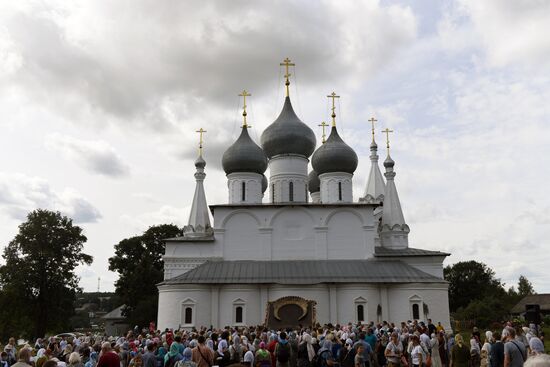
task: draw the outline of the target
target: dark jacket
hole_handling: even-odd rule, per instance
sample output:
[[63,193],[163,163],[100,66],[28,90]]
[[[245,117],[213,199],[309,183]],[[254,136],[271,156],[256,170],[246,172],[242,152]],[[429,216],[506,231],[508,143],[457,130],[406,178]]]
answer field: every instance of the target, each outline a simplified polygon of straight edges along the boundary
[[503,367],[504,365],[504,345],[505,344],[500,341],[495,342],[491,347],[490,356],[490,361],[491,367]]

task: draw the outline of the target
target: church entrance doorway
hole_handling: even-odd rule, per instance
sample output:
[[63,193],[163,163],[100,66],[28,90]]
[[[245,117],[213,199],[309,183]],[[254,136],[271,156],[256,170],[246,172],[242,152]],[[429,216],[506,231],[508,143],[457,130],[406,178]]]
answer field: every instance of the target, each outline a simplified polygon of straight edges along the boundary
[[316,308],[315,310],[316,301],[309,300],[296,296],[288,296],[277,299],[277,300],[268,302],[266,313],[266,326],[270,329],[275,329],[296,328],[300,326],[313,326],[316,322]]

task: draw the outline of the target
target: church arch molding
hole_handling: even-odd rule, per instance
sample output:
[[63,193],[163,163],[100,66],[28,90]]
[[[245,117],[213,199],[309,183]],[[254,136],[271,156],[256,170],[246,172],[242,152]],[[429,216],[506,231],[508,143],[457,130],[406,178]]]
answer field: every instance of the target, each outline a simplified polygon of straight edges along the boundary
[[300,207],[283,207],[274,214],[270,220],[269,225],[272,228],[274,224],[277,218],[278,218],[280,214],[286,211],[297,210],[303,213],[304,214],[315,224],[315,219],[312,214],[308,211]]
[[359,221],[362,225],[365,225],[364,220],[360,213],[357,211],[352,209],[346,208],[337,208],[330,212],[326,217],[322,225],[327,227],[329,223],[332,218],[336,215],[342,213],[350,213],[357,217]]
[[261,228],[261,223],[260,219],[249,211],[244,209],[239,209],[233,211],[224,218],[221,224],[221,228],[225,228],[228,221],[233,217],[239,214],[244,214],[253,218],[256,222],[259,228],[260,226]]

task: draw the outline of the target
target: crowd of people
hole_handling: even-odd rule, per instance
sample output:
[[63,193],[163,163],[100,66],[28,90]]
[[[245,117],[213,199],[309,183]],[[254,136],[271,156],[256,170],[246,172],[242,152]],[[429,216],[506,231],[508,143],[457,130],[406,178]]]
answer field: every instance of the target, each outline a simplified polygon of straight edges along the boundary
[[33,345],[26,344],[18,346],[13,338],[2,348],[0,367],[235,367],[239,366],[248,367],[511,367],[524,366],[531,367],[550,366],[550,356],[544,352],[544,338],[534,325],[520,327],[507,323],[502,330],[493,330],[482,333],[475,327],[471,332],[454,334],[439,323],[435,325],[430,320],[426,322],[410,321],[396,325],[392,323],[332,325],[281,330],[269,330],[263,326],[219,329],[206,328],[183,330],[148,331],[135,329],[120,337],[91,335],[52,337],[37,340]]

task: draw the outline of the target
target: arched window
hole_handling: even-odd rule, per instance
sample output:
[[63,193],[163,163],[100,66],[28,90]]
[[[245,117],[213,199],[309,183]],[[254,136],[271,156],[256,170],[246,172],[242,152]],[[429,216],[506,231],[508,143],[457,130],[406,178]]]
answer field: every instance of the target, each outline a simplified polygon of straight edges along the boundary
[[413,319],[417,320],[420,319],[419,309],[419,305],[416,303],[415,302],[412,306],[412,309]]
[[360,322],[361,322],[365,321],[364,312],[364,305],[362,304],[358,304],[357,307],[357,321]]
[[241,200],[244,201],[246,200],[246,183],[243,181],[241,185],[242,186],[241,189],[241,198],[242,196]]
[[235,309],[235,322],[238,323],[243,323],[243,307],[241,306],[237,306]]
[[290,182],[289,185],[289,200],[291,203],[294,199],[294,189],[293,182]]
[[193,311],[192,307],[185,307],[184,314],[184,323],[187,324],[193,324]]
[[339,201],[342,201],[342,183],[340,182],[338,182],[338,195]]
[[271,192],[272,198],[272,203],[275,203],[275,184],[272,184]]

